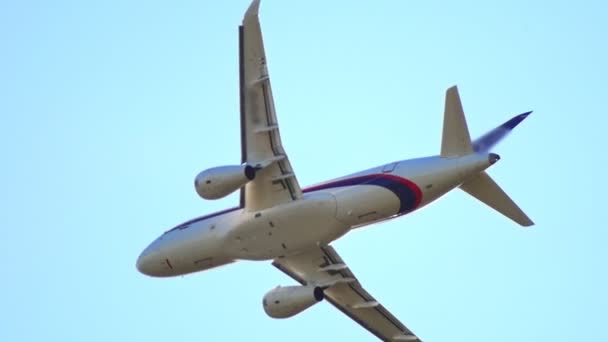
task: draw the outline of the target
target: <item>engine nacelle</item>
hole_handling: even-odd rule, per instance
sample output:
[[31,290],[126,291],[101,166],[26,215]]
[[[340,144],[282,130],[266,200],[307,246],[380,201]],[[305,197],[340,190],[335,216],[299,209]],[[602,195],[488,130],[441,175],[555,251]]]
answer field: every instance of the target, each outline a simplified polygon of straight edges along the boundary
[[208,169],[198,174],[195,179],[195,188],[200,197],[207,199],[219,199],[241,188],[248,182],[255,179],[256,169],[248,165],[237,165],[233,166],[221,166]]
[[266,293],[263,299],[263,306],[266,313],[273,318],[287,318],[295,315],[317,303],[324,298],[323,288],[312,286],[296,286],[280,287],[280,286]]

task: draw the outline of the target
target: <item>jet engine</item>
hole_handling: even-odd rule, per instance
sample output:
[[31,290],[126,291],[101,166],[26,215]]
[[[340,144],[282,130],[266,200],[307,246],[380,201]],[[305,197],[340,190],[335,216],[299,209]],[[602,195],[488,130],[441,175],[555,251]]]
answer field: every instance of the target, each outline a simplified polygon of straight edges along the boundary
[[196,191],[199,195],[201,197],[205,199],[218,199],[224,197],[242,187],[247,183],[255,178],[256,170],[253,166],[246,165],[224,166],[211,168],[201,172],[196,177],[194,182]]
[[263,306],[266,313],[273,318],[287,318],[295,315],[310,307],[323,299],[324,297],[323,289],[315,286],[291,286],[283,287],[279,286],[266,294],[263,299]]

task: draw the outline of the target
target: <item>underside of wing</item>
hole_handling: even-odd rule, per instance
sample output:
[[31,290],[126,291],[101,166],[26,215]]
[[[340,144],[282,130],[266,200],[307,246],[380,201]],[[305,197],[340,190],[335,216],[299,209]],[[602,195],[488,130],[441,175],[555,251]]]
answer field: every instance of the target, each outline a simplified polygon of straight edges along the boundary
[[259,1],[257,0],[251,4],[244,17],[242,26],[239,27],[239,52],[240,74],[242,161],[259,169],[255,179],[247,184],[241,194],[241,206],[250,211],[260,210],[298,199],[302,194],[301,190],[281,142],[272,93],[258,15]]
[[383,306],[376,301],[362,286],[341,258],[331,246],[326,246],[313,249],[299,255],[275,259],[273,265],[303,285],[312,285],[324,288],[325,298],[342,312],[379,338],[386,341],[420,341],[414,334]]

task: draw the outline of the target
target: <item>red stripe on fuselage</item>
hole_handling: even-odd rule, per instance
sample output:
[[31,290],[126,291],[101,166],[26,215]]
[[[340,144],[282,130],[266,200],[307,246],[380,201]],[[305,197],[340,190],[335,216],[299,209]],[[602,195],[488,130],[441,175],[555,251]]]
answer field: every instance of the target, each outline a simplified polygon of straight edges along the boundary
[[377,176],[383,178],[387,178],[401,183],[405,185],[409,188],[414,191],[415,196],[416,200],[416,207],[418,207],[421,202],[422,198],[422,192],[420,188],[413,182],[411,180],[390,174],[377,174]]
[[388,180],[392,182],[401,184],[413,192],[414,200],[414,206],[406,211],[410,211],[416,209],[422,201],[422,191],[413,181],[391,174],[369,174],[348,178],[344,178],[303,189],[303,193],[333,188],[360,185],[378,185],[373,182],[382,179]]
[[403,184],[412,190],[413,190],[416,198],[416,206],[418,206],[422,199],[422,191],[415,183],[408,179],[393,175],[389,174],[367,174],[369,175],[364,175],[350,178],[346,178],[317,185],[306,188],[301,191],[305,192],[309,192],[324,189],[330,188],[337,184],[348,181],[355,181],[360,179],[379,178],[385,178],[390,179]]

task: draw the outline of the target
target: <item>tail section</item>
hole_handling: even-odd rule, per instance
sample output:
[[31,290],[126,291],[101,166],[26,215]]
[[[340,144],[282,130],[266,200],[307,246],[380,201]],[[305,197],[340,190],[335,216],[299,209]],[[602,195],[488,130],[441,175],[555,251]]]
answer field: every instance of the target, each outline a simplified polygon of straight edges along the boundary
[[505,216],[509,218],[522,226],[532,226],[534,223],[493,180],[484,170],[478,175],[461,185],[460,188],[469,194]]
[[[490,149],[503,139],[516,126],[526,118],[531,112],[527,112],[514,117],[473,142],[471,140],[459,95],[457,87],[453,86],[446,91],[442,144],[440,156],[448,158],[457,157],[473,153],[489,153]],[[469,194],[510,219],[523,226],[532,226],[533,222],[494,181],[486,172],[482,171],[461,185],[460,188]],[[490,152],[491,157],[496,161],[500,158]]]
[[440,157],[454,157],[469,154],[473,152],[473,147],[467,125],[460,99],[457,87],[453,86],[447,90],[446,94],[444,116],[442,143]]

